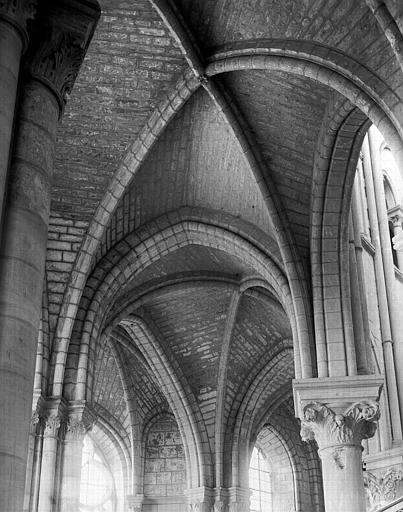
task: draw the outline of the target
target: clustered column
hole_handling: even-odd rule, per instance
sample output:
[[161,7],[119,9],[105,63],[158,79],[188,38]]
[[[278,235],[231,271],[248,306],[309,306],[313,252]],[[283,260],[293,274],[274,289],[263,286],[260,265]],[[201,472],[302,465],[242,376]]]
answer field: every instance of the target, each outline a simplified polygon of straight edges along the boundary
[[[65,96],[72,87],[99,16],[99,6],[95,4],[63,0],[56,2],[44,0],[40,4],[33,26],[32,35],[23,76],[20,80],[21,97],[19,110],[16,116],[13,147],[9,172],[7,199],[4,217],[4,227],[0,250],[0,372],[3,377],[0,390],[0,509],[9,512],[20,512],[23,508],[29,425],[31,416],[33,379],[42,294],[50,203],[50,181],[53,169],[53,155],[58,121],[62,111]],[[16,44],[16,48],[10,61],[17,58],[23,47]],[[33,5],[33,2],[22,3],[13,1],[5,5]],[[19,67],[14,66],[11,74],[15,74]],[[14,104],[8,92],[6,98]],[[0,197],[1,193],[1,172],[0,168]],[[9,38],[16,37],[10,31]],[[2,113],[10,118],[10,112]],[[5,22],[2,16],[2,29]]]
[[27,466],[26,498],[24,504],[24,512],[53,512],[57,510],[61,512],[80,512],[80,489],[83,445],[84,437],[92,427],[95,416],[84,404],[71,402],[67,404],[63,401],[50,399],[42,404],[40,413],[35,413],[32,424],[33,441]]

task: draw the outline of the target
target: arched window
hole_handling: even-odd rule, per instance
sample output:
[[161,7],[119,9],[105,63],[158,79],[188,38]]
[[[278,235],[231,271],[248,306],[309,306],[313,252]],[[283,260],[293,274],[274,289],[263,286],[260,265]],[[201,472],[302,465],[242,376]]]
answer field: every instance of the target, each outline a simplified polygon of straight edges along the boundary
[[251,503],[250,512],[272,512],[272,500],[271,477],[269,466],[261,450],[255,447],[253,450],[249,470],[249,485],[251,492]]
[[113,477],[100,451],[90,437],[87,435],[84,440],[81,475],[80,498],[80,512],[115,512],[116,508],[116,495]]

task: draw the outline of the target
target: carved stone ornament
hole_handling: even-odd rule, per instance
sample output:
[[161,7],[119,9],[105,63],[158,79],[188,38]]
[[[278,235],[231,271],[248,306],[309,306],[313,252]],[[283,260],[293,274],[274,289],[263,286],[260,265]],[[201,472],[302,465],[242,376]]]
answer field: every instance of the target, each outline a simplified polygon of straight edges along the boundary
[[75,418],[69,418],[66,424],[65,439],[71,441],[81,441],[84,437],[87,431],[87,428],[85,424],[82,420]]
[[219,500],[216,500],[213,506],[213,512],[223,512],[224,510],[224,505],[223,501]]
[[70,34],[53,30],[47,41],[43,41],[30,65],[30,72],[31,76],[43,82],[53,90],[62,106],[65,101],[67,95],[71,92],[77,75],[83,60],[85,52],[79,45],[79,41]]
[[[334,445],[346,444],[347,445],[360,445],[362,440],[372,437],[376,430],[377,425],[376,423],[380,416],[378,403],[372,402],[362,402],[354,404],[350,407],[342,414],[338,414],[323,404],[316,402],[311,402],[304,407],[303,414],[303,419],[301,425],[301,436],[304,441],[316,439],[320,449]],[[337,463],[342,464],[342,458],[336,455]]]
[[384,473],[382,477],[378,478],[371,472],[364,472],[364,482],[368,500],[369,502],[369,511],[374,512],[392,501],[396,498],[397,484],[403,477],[403,473],[401,470],[394,468],[390,468]]
[[43,83],[55,94],[62,110],[67,96],[71,91],[82,63],[97,22],[100,12],[98,7],[92,6],[81,12],[78,7],[74,7],[73,2],[61,1],[56,3],[45,0],[42,9],[35,26],[35,35],[27,59],[27,70],[30,76]]
[[35,434],[37,430],[37,426],[39,423],[40,419],[39,415],[37,411],[34,411],[32,414],[30,424],[30,432],[31,434]]
[[56,437],[58,433],[61,424],[61,420],[60,416],[54,415],[50,415],[45,419],[44,428],[44,436],[49,437]]
[[191,512],[201,512],[201,504],[200,500],[196,500],[188,504],[188,511]]
[[24,50],[25,50],[28,42],[27,25],[27,21],[34,18],[36,12],[37,0],[0,0],[0,19],[5,20],[16,28],[20,33],[22,37],[24,45]]

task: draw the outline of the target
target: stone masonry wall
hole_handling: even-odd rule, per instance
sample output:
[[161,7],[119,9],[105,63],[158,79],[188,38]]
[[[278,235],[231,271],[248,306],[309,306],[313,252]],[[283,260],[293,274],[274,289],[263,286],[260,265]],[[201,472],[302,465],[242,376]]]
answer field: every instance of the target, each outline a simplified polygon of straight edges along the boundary
[[48,286],[49,325],[51,333],[54,333],[55,328],[67,283],[83,238],[88,226],[88,222],[63,218],[58,216],[51,216],[49,225],[46,265],[46,274]]
[[185,459],[183,446],[179,430],[176,422],[173,418],[165,417],[156,421],[150,430],[146,441],[145,458],[144,485],[144,496],[173,496],[182,495],[185,489],[186,483]]

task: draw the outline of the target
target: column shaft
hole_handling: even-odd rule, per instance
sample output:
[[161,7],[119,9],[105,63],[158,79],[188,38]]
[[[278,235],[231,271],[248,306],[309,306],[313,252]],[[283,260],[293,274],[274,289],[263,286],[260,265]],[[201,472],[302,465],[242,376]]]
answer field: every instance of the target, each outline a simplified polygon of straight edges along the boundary
[[377,211],[372,173],[372,167],[369,150],[368,140],[365,138],[363,146],[363,151],[364,159],[363,166],[367,196],[368,209],[372,242],[375,248],[374,260],[375,276],[379,309],[379,313],[384,359],[386,380],[388,391],[390,415],[391,419],[393,438],[396,441],[401,442],[402,438],[402,430],[400,416],[400,408],[394,358],[394,350],[392,340],[392,335],[387,292],[385,280],[383,254],[381,248],[381,244]]
[[50,432],[45,432],[43,442],[41,472],[38,506],[38,512],[53,512],[56,504],[55,487],[55,480],[58,444],[57,432],[60,425],[59,419],[54,421],[58,422],[53,430],[50,428]]
[[77,439],[73,440],[69,439],[64,440],[62,463],[61,490],[60,512],[79,512],[80,489],[82,457],[83,439]]
[[0,372],[2,376],[0,391],[1,428],[0,433],[0,510],[11,512],[21,512],[23,504],[29,426],[31,415],[33,382],[46,250],[49,207],[49,181],[53,164],[53,152],[59,107],[51,92],[37,81],[31,81],[25,86],[18,118],[16,140],[12,162],[7,209],[4,221],[5,230],[0,251]]
[[325,508],[326,512],[366,512],[366,508],[362,467],[362,448],[360,445],[352,446],[340,445],[322,449],[319,453],[322,463],[322,467],[324,494]]
[[[6,178],[9,164],[16,98],[20,65],[24,44],[23,38],[25,22],[22,5],[25,2],[20,2],[19,8],[16,13],[11,13],[11,8],[6,6],[0,6],[0,119],[0,232],[1,232],[4,204]],[[6,9],[4,14],[1,9]]]
[[351,306],[356,350],[357,358],[357,369],[359,374],[368,374],[368,366],[366,354],[366,341],[364,337],[364,327],[361,308],[360,285],[358,277],[355,243],[353,224],[351,214],[350,212],[349,225],[350,238],[349,243],[349,263],[350,285]]
[[[380,156],[379,151],[371,129],[368,133],[374,187],[375,199],[378,216],[379,233],[383,262],[385,284],[391,331],[393,346],[397,362],[403,360],[403,326],[401,320],[401,314],[396,299],[394,266],[389,234],[389,229],[384,190],[382,171],[380,167]],[[402,365],[395,364],[394,370],[396,375],[397,387],[400,415],[400,424],[403,420],[402,414],[403,400],[403,370]],[[391,414],[394,415],[394,410],[391,410]]]

